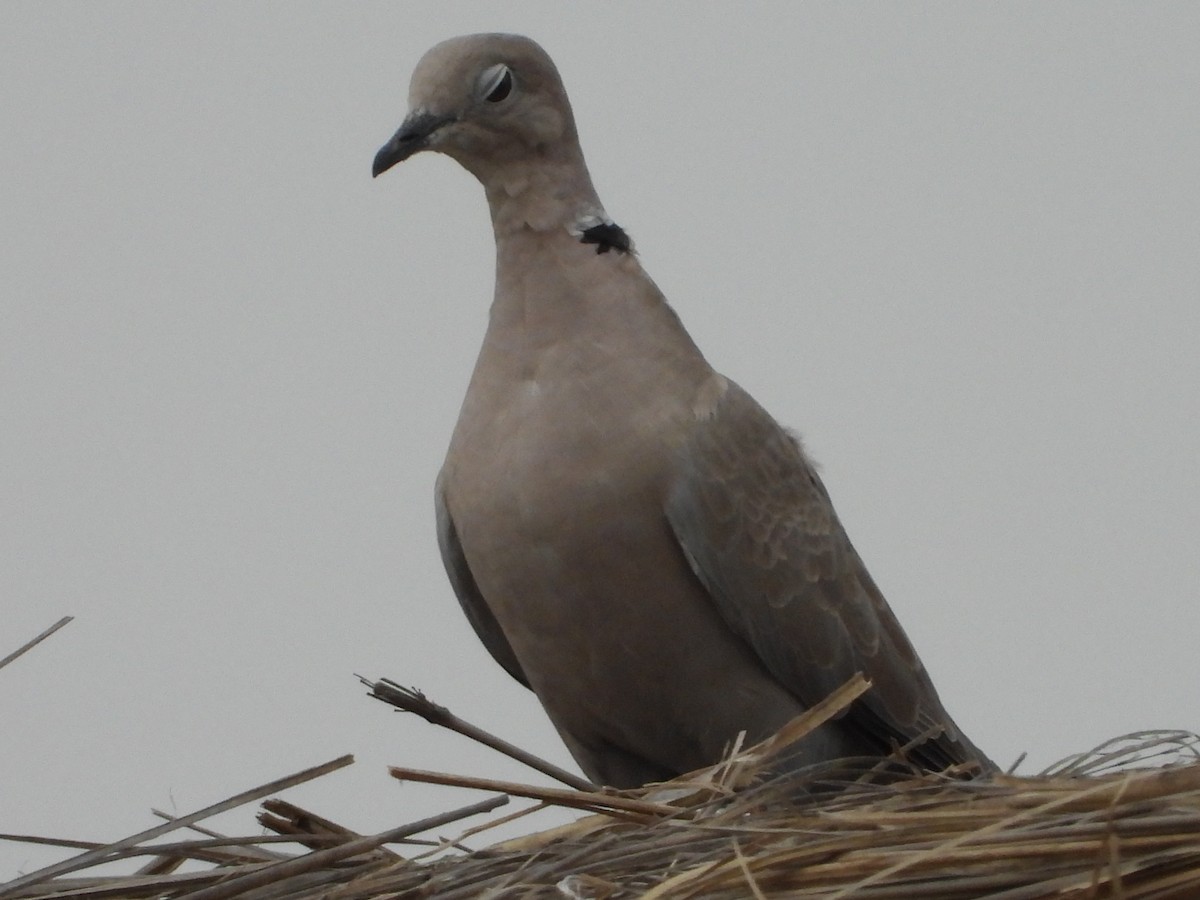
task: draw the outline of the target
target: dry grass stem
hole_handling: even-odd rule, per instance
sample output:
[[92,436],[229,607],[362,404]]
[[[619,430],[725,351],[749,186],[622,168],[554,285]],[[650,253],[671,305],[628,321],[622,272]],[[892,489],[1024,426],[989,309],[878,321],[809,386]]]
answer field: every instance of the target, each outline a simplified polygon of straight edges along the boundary
[[447,708],[428,699],[424,693],[416,689],[404,687],[388,679],[374,681],[358,676],[361,682],[371,688],[370,696],[387,703],[402,711],[418,715],[431,723],[463,735],[522,763],[564,784],[581,791],[597,790],[598,786],[579,776],[538,757],[521,748],[458,717]]
[[66,616],[0,660],[0,670],[12,662],[41,642],[74,620],[74,616]]
[[[1145,732],[1110,741],[1091,753],[1073,756],[1034,778],[1003,774],[971,780],[962,773],[910,774],[900,748],[887,766],[875,760],[849,760],[788,774],[773,767],[788,744],[836,713],[868,687],[858,679],[768,741],[748,748],[737,745],[720,765],[635,791],[569,790],[395,767],[394,777],[500,794],[469,807],[367,837],[283,800],[267,800],[259,817],[271,838],[233,838],[206,831],[197,840],[151,843],[171,828],[193,828],[199,819],[312,776],[312,769],[104,847],[61,841],[86,853],[0,886],[2,900],[134,900],[138,898],[205,900],[459,900],[515,898],[775,900],[779,898],[861,898],[865,900],[1095,898],[1182,900],[1200,895],[1200,738],[1180,732]],[[463,841],[548,806],[591,812],[572,823],[471,851]],[[402,841],[502,803],[508,795],[535,799],[537,806],[472,827],[453,839],[426,834],[421,850],[402,856]],[[92,866],[135,855],[152,858],[134,875],[66,877]],[[175,871],[184,859],[208,867],[198,872]],[[297,854],[261,846],[279,842],[301,847]]]

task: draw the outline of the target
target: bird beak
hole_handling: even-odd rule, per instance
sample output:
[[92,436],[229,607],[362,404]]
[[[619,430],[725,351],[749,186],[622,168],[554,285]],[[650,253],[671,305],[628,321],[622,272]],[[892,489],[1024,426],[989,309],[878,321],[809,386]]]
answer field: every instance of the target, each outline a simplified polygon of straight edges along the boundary
[[374,178],[420,151],[428,148],[431,138],[439,129],[453,121],[453,117],[439,116],[423,111],[419,111],[410,114],[392,138],[379,150],[374,159],[372,173]]

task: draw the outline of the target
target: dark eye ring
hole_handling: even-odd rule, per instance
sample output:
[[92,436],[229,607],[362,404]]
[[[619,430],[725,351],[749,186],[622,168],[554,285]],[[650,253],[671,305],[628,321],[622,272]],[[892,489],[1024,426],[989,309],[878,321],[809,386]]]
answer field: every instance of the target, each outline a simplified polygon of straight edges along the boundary
[[485,96],[485,100],[491,103],[498,103],[504,100],[511,94],[513,87],[513,80],[511,71],[505,66],[494,84]]

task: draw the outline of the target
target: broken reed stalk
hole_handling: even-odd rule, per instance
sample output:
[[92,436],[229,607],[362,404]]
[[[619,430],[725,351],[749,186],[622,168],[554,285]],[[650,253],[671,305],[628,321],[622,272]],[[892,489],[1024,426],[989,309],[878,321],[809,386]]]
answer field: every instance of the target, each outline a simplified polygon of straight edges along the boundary
[[0,670],[30,650],[38,644],[74,620],[74,616],[64,616],[64,617],[17,649],[0,660]]
[[[261,841],[247,841],[237,848],[244,851],[245,855],[265,861],[272,861],[287,858],[286,855],[260,847]],[[188,829],[206,837],[217,839],[225,839],[225,835],[192,822]],[[174,821],[175,816],[156,809],[151,809],[152,814],[166,821]],[[263,804],[272,802],[268,800]]]
[[368,836],[350,840],[329,849],[316,851],[283,861],[256,868],[253,872],[243,875],[236,875],[211,886],[188,894],[189,900],[225,900],[252,889],[268,885],[283,879],[322,868],[377,848],[381,845],[471,816],[488,812],[509,802],[506,796],[487,798],[477,803]]
[[133,835],[108,845],[94,849],[19,877],[0,886],[0,898],[12,895],[24,887],[68,873],[103,863],[120,851],[249,802],[258,800],[267,795],[324,775],[353,763],[353,756],[347,755],[240,793],[220,802]]
[[463,735],[495,750],[577,790],[588,792],[597,790],[598,786],[579,776],[538,757],[507,741],[458,717],[447,708],[428,699],[424,693],[414,688],[408,688],[388,679],[373,681],[358,675],[360,681],[371,689],[370,696],[387,703],[402,711],[416,714],[431,723]]
[[680,808],[600,791],[580,791],[542,787],[494,779],[450,774],[402,767],[388,767],[389,774],[395,779],[491,791],[538,800],[551,805],[602,813],[615,812],[632,814],[642,820],[653,820],[680,814]]

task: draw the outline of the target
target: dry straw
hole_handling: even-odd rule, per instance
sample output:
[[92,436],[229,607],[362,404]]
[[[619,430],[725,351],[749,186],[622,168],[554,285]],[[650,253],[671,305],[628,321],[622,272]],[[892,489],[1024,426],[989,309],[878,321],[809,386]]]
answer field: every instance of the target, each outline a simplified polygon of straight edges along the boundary
[[[2,899],[125,898],[382,900],[386,898],[738,898],[1005,898],[1200,898],[1200,739],[1177,731],[1130,735],[1057,765],[1037,778],[1002,775],[973,780],[966,771],[924,776],[905,767],[902,747],[891,761],[848,761],[798,775],[771,775],[771,761],[784,747],[853,701],[868,685],[857,678],[774,738],[750,749],[737,748],[721,765],[662,784],[624,793],[601,790],[476,730],[420,695],[387,681],[370,682],[374,696],[521,758],[571,787],[552,788],[396,768],[393,777],[494,792],[491,799],[367,837],[281,800],[266,800],[258,818],[270,835],[229,838],[199,827],[201,819],[347,765],[349,756],[250,791],[104,847],[9,834],[6,839],[54,843],[83,853],[0,886]],[[587,812],[577,822],[478,850],[466,848],[490,829],[528,814],[528,808],[469,829],[451,840],[417,836],[506,804],[509,797],[534,799],[533,811],[554,805]],[[134,875],[88,875],[97,865],[146,858]],[[200,836],[161,842],[184,827]]]

